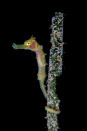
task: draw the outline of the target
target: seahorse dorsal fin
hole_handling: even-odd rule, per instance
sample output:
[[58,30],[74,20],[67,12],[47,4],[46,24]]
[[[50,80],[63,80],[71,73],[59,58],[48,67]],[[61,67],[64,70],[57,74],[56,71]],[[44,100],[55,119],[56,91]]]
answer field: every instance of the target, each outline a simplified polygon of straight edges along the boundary
[[30,39],[35,40],[37,39],[32,35]]

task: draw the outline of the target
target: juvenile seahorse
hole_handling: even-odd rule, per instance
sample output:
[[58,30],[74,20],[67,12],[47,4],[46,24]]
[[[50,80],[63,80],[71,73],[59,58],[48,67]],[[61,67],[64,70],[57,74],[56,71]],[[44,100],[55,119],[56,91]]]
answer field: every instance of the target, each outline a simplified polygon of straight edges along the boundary
[[30,50],[36,53],[36,57],[38,65],[38,78],[40,85],[40,87],[46,99],[47,99],[47,95],[44,83],[46,76],[45,68],[46,66],[45,55],[43,51],[42,46],[38,44],[34,37],[29,38],[31,39],[25,41],[24,44],[20,45],[16,45],[18,44],[13,43],[12,47],[15,49],[23,49]]

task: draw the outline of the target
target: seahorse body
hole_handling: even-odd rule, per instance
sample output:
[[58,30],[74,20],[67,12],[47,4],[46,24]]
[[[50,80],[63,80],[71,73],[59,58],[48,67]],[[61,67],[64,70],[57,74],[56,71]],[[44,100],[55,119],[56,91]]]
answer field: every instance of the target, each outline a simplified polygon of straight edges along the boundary
[[46,99],[47,97],[47,95],[44,83],[46,76],[45,68],[46,66],[45,55],[42,49],[42,45],[41,47],[37,42],[34,37],[31,37],[29,40],[25,41],[23,45],[16,45],[15,43],[11,46],[15,49],[25,49],[33,51],[36,53],[36,57],[38,65],[38,78],[40,85],[40,87]]

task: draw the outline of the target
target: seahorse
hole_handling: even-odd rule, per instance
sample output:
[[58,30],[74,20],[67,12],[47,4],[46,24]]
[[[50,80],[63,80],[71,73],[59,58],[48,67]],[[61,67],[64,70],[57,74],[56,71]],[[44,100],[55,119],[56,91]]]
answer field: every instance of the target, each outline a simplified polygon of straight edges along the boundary
[[40,87],[42,91],[45,98],[47,99],[47,94],[44,82],[46,77],[46,70],[45,72],[46,65],[45,54],[43,50],[43,47],[40,45],[39,44],[36,40],[35,37],[31,37],[31,38],[25,41],[24,44],[18,44],[20,45],[13,43],[12,47],[15,49],[21,49],[30,50],[36,53],[36,57],[38,65],[38,74],[37,74],[40,85]]

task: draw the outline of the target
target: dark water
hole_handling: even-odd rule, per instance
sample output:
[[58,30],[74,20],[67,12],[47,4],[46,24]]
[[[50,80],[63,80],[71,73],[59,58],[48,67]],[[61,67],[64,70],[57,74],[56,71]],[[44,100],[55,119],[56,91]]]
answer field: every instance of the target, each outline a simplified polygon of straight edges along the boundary
[[[46,121],[44,117],[46,117],[46,112],[44,109],[46,102],[40,89],[39,82],[37,79],[38,68],[37,66],[36,57],[35,53],[30,51],[24,50],[13,50],[12,45],[14,43],[19,44],[23,44],[25,40],[29,39],[32,35],[35,37],[39,44],[43,45],[43,49],[46,54],[46,61],[48,64],[49,56],[49,50],[51,46],[50,42],[50,38],[51,28],[50,30],[51,23],[51,19],[54,15],[55,10],[56,11],[60,11],[64,12],[65,16],[64,33],[65,33],[64,37],[64,41],[66,41],[66,42],[71,40],[70,29],[70,23],[72,26],[72,18],[70,12],[64,8],[60,7],[59,5],[55,6],[50,5],[40,6],[35,6],[33,2],[33,4],[17,3],[14,2],[6,8],[5,14],[3,14],[3,19],[5,19],[3,23],[4,25],[4,37],[2,46],[4,46],[1,51],[2,51],[2,56],[3,70],[2,77],[4,81],[1,87],[2,90],[1,95],[2,93],[2,98],[1,98],[3,106],[2,105],[3,110],[2,114],[3,118],[2,122],[4,123],[3,129],[4,128],[11,130],[19,130],[23,129],[24,131],[27,130],[38,130],[42,130],[46,131]],[[61,106],[62,114],[64,113],[64,89],[65,87],[67,91],[68,86],[67,85],[68,78],[70,74],[66,72],[70,71],[69,70],[67,66],[68,66],[67,58],[70,60],[69,56],[70,46],[66,47],[66,45],[64,48],[66,53],[67,52],[68,52],[68,57],[67,57],[67,53],[64,57],[65,61],[64,69],[65,68],[64,72],[64,76],[62,76],[61,80],[57,84],[58,87],[57,92],[61,101]],[[61,130],[64,130],[64,115],[61,115],[60,118],[60,124]],[[47,65],[46,71],[48,71],[48,67]],[[59,83],[60,86],[58,86]]]

